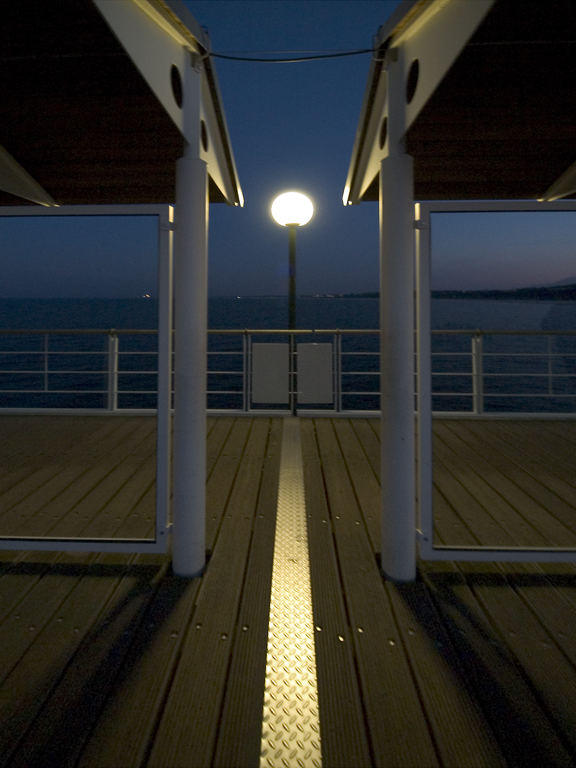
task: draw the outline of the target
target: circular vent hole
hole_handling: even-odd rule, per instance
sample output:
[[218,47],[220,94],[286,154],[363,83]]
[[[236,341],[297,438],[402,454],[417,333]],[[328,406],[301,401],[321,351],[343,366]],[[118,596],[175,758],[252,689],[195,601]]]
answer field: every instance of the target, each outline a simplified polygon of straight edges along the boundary
[[406,87],[406,100],[409,105],[413,99],[416,92],[417,87],[419,78],[419,62],[416,58],[412,63],[409,70]]
[[179,108],[182,108],[183,100],[183,93],[182,80],[180,72],[178,68],[174,65],[172,65],[170,73],[171,85],[173,96],[176,103]]
[[207,129],[205,121],[201,120],[200,126],[201,136],[201,144],[204,151],[207,152],[209,147],[209,141]]
[[381,125],[379,137],[379,143],[380,149],[383,149],[385,145],[387,140],[388,130],[388,120],[385,116]]

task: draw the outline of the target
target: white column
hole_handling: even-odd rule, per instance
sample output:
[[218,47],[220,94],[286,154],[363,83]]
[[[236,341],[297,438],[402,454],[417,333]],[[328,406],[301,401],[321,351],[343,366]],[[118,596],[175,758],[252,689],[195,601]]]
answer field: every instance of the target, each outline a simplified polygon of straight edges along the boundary
[[392,580],[405,581],[415,580],[416,570],[414,372],[414,203],[412,158],[404,152],[405,117],[406,113],[403,52],[394,50],[390,52],[388,70],[388,154],[381,162],[379,203],[380,219],[380,318],[381,340],[381,439],[382,533],[382,571]]
[[174,253],[175,317],[175,376],[173,522],[173,571],[180,576],[195,576],[201,574],[205,563],[206,414],[207,276],[208,212],[208,177],[206,163],[199,158],[200,92],[200,73],[188,65],[184,81],[184,104],[186,125],[193,123],[198,127],[198,139],[186,144],[184,156],[178,161],[177,170]]
[[399,154],[390,156],[382,162],[380,178],[380,248],[381,406],[381,475],[382,497],[382,569],[390,579],[406,581],[414,579],[416,574],[414,395],[414,278],[412,162],[410,156]]

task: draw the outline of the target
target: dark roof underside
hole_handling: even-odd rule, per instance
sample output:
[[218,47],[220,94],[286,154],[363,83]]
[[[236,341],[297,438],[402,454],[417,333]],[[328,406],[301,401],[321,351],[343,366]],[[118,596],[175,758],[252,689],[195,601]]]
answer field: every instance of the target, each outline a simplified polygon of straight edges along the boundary
[[[572,0],[498,0],[408,132],[406,143],[407,152],[414,157],[416,199],[538,199],[576,159],[576,3]],[[373,183],[364,199],[378,199],[377,185]]]
[[[90,0],[19,0],[0,4],[0,142],[7,150],[59,204],[165,203],[175,201],[175,161],[182,153],[184,139],[120,45]],[[0,205],[21,204],[25,201],[0,191]],[[211,198],[221,200],[221,195],[212,187]]]

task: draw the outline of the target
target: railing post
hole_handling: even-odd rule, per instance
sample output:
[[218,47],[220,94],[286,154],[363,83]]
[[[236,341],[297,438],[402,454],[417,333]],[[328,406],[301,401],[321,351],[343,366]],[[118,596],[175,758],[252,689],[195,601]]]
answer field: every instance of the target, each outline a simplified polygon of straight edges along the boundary
[[242,336],[242,354],[243,376],[243,411],[248,412],[250,408],[251,396],[251,361],[249,351],[251,347],[251,335],[249,339],[247,328],[245,329]]
[[107,353],[108,351],[108,374],[107,397],[107,410],[116,412],[118,404],[118,360],[119,344],[118,335],[111,331],[108,335]]
[[337,330],[334,341],[335,347],[335,372],[334,376],[335,382],[335,399],[336,409],[339,414],[342,410],[342,383],[341,379],[342,365],[342,335],[340,330]]
[[472,372],[473,394],[473,411],[475,415],[481,415],[484,411],[483,373],[483,337],[478,331],[472,338]]
[[296,351],[295,336],[292,327],[289,333],[289,400],[291,415],[296,416],[297,414],[297,366]]
[[547,338],[547,359],[548,381],[548,394],[550,398],[553,394],[553,378],[552,355],[552,341],[553,337],[549,335],[545,338]]
[[43,372],[44,388],[44,392],[48,392],[49,380],[49,335],[45,334],[43,337],[43,354],[44,368]]

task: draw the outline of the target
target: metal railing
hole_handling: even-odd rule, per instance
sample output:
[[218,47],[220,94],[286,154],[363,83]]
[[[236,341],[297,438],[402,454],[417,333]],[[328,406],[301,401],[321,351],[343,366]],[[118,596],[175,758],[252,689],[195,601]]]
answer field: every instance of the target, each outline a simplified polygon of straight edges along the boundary
[[443,330],[432,332],[431,370],[432,406],[434,412],[468,412],[477,415],[488,413],[565,413],[576,412],[576,331]]
[[[379,331],[330,329],[326,330],[209,330],[207,373],[207,408],[212,411],[254,412],[264,409],[287,410],[295,397],[297,408],[347,413],[379,410]],[[0,409],[46,409],[79,408],[115,410],[155,409],[157,393],[157,332],[153,330],[0,330]],[[576,331],[437,330],[432,332],[431,375],[433,412],[484,415],[490,413],[576,413]],[[298,401],[297,385],[289,388],[290,403],[262,404],[254,400],[254,345],[263,344],[285,344],[294,369],[298,371],[299,344],[330,344],[332,351],[330,362],[331,396],[327,401],[304,405]]]

